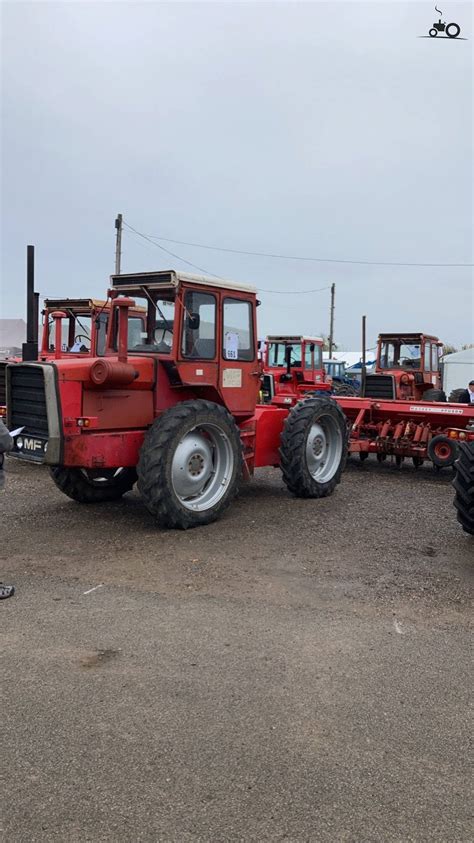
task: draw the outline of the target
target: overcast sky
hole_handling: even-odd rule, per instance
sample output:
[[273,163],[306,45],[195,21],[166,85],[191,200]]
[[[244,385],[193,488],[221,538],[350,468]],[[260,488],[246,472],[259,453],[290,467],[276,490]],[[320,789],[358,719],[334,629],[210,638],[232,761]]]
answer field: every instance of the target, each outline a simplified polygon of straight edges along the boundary
[[[26,243],[35,243],[37,288],[44,295],[104,295],[114,260],[114,219],[118,211],[135,228],[147,234],[237,249],[347,260],[453,263],[472,262],[473,227],[472,204],[472,5],[441,0],[444,21],[458,21],[467,40],[421,38],[438,17],[433,2],[333,2],[327,3],[261,3],[7,2],[2,4],[3,108],[2,131],[2,316],[24,316]],[[214,274],[276,290],[308,290],[336,283],[336,339],[345,349],[360,348],[360,316],[367,313],[369,343],[380,330],[426,330],[456,344],[473,340],[473,274],[469,268],[397,267],[301,262],[232,254],[164,243],[170,250]],[[304,295],[260,294],[259,334],[285,332],[320,333],[328,328],[329,291]],[[123,271],[189,267],[127,231],[123,243]]]

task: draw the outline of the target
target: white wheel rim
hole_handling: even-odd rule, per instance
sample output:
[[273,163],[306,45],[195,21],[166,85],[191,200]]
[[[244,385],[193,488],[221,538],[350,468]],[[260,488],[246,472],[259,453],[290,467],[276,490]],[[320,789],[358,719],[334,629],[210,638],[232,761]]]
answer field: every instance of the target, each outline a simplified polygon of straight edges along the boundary
[[337,472],[341,461],[343,448],[343,439],[339,425],[333,417],[328,415],[322,415],[311,425],[306,442],[306,458],[308,470],[314,480],[323,483],[330,481]]
[[234,454],[229,436],[218,425],[206,423],[193,428],[185,434],[174,451],[171,468],[171,479],[173,490],[183,507],[191,511],[205,511],[215,506],[226,493],[232,478],[234,466]]

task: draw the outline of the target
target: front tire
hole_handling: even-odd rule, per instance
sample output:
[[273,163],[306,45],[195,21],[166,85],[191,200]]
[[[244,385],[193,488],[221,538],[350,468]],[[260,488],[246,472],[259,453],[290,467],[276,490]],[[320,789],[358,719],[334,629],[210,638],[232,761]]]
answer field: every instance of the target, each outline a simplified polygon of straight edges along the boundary
[[60,467],[54,467],[50,469],[50,474],[57,487],[70,498],[81,503],[98,503],[116,500],[132,489],[137,477],[135,469],[131,468],[123,468],[98,470]]
[[138,489],[147,508],[161,527],[186,529],[210,523],[219,518],[238,492],[242,474],[242,446],[239,431],[232,416],[222,406],[200,399],[183,402],[171,408],[161,415],[148,430],[141,449],[138,467]]
[[355,388],[347,384],[337,384],[333,386],[334,390],[334,394],[338,396],[347,396],[352,397],[357,396],[358,392]]
[[435,37],[437,36],[438,32],[435,28],[431,28],[429,31],[429,36],[431,37]]
[[305,498],[315,498],[324,497],[331,494],[340,481],[347,457],[347,427],[345,415],[335,401],[328,398],[312,397],[298,403],[291,411],[286,419],[281,437],[280,462],[284,483],[295,496]]
[[448,400],[451,403],[459,403],[459,398],[464,394],[465,390],[465,389],[460,388],[462,389],[454,389],[450,394]]
[[454,505],[457,511],[457,519],[465,532],[474,535],[474,442],[469,443],[460,443],[459,457],[455,465],[456,475],[453,481],[453,486],[455,490],[455,494]]
[[423,394],[422,400],[430,402],[440,402],[445,403],[447,399],[444,391],[440,389],[432,388],[428,388]]

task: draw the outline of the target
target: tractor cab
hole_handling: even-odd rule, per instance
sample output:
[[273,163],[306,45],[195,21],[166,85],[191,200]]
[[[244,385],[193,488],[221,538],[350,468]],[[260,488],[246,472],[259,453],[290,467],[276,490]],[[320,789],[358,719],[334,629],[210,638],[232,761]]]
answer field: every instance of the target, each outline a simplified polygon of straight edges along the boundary
[[197,391],[205,398],[223,405],[235,415],[251,415],[254,411],[260,387],[260,372],[257,357],[256,322],[256,290],[252,287],[191,274],[171,272],[163,272],[124,274],[112,276],[112,296],[115,307],[126,306],[129,313],[136,302],[146,307],[146,319],[139,336],[130,337],[130,320],[112,321],[109,331],[106,354],[117,353],[126,348],[129,363],[137,367],[144,356],[157,355],[158,377],[162,373],[162,389],[157,390],[155,398],[155,410],[159,411],[169,405],[170,397],[167,389],[180,390],[179,400],[183,400],[183,393]]
[[442,353],[442,344],[437,337],[420,333],[406,333],[404,334],[380,334],[378,338],[375,373],[366,376],[365,381],[364,397],[387,399],[438,401],[447,400],[441,389],[440,357]]
[[280,405],[286,405],[294,403],[306,394],[311,394],[315,392],[327,392],[331,390],[332,382],[325,372],[322,361],[323,343],[322,338],[298,336],[269,336],[266,340],[263,358],[264,372],[262,393],[263,403],[270,403]]
[[[39,352],[39,359],[45,361],[52,358],[67,357],[96,357],[105,355],[109,317],[112,309],[110,300],[84,299],[55,299],[49,298],[44,300],[42,337]],[[129,332],[131,337],[140,336],[145,323],[146,308],[132,308],[129,314]]]

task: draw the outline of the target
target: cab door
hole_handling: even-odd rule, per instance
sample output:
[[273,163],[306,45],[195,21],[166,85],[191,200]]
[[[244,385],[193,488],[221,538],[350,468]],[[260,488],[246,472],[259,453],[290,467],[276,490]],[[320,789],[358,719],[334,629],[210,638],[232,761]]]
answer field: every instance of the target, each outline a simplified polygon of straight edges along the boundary
[[257,402],[260,385],[260,369],[257,358],[255,332],[255,310],[253,301],[235,297],[231,294],[222,293],[221,316],[221,353],[219,379],[219,389],[226,407],[233,413],[242,415],[253,413]]

